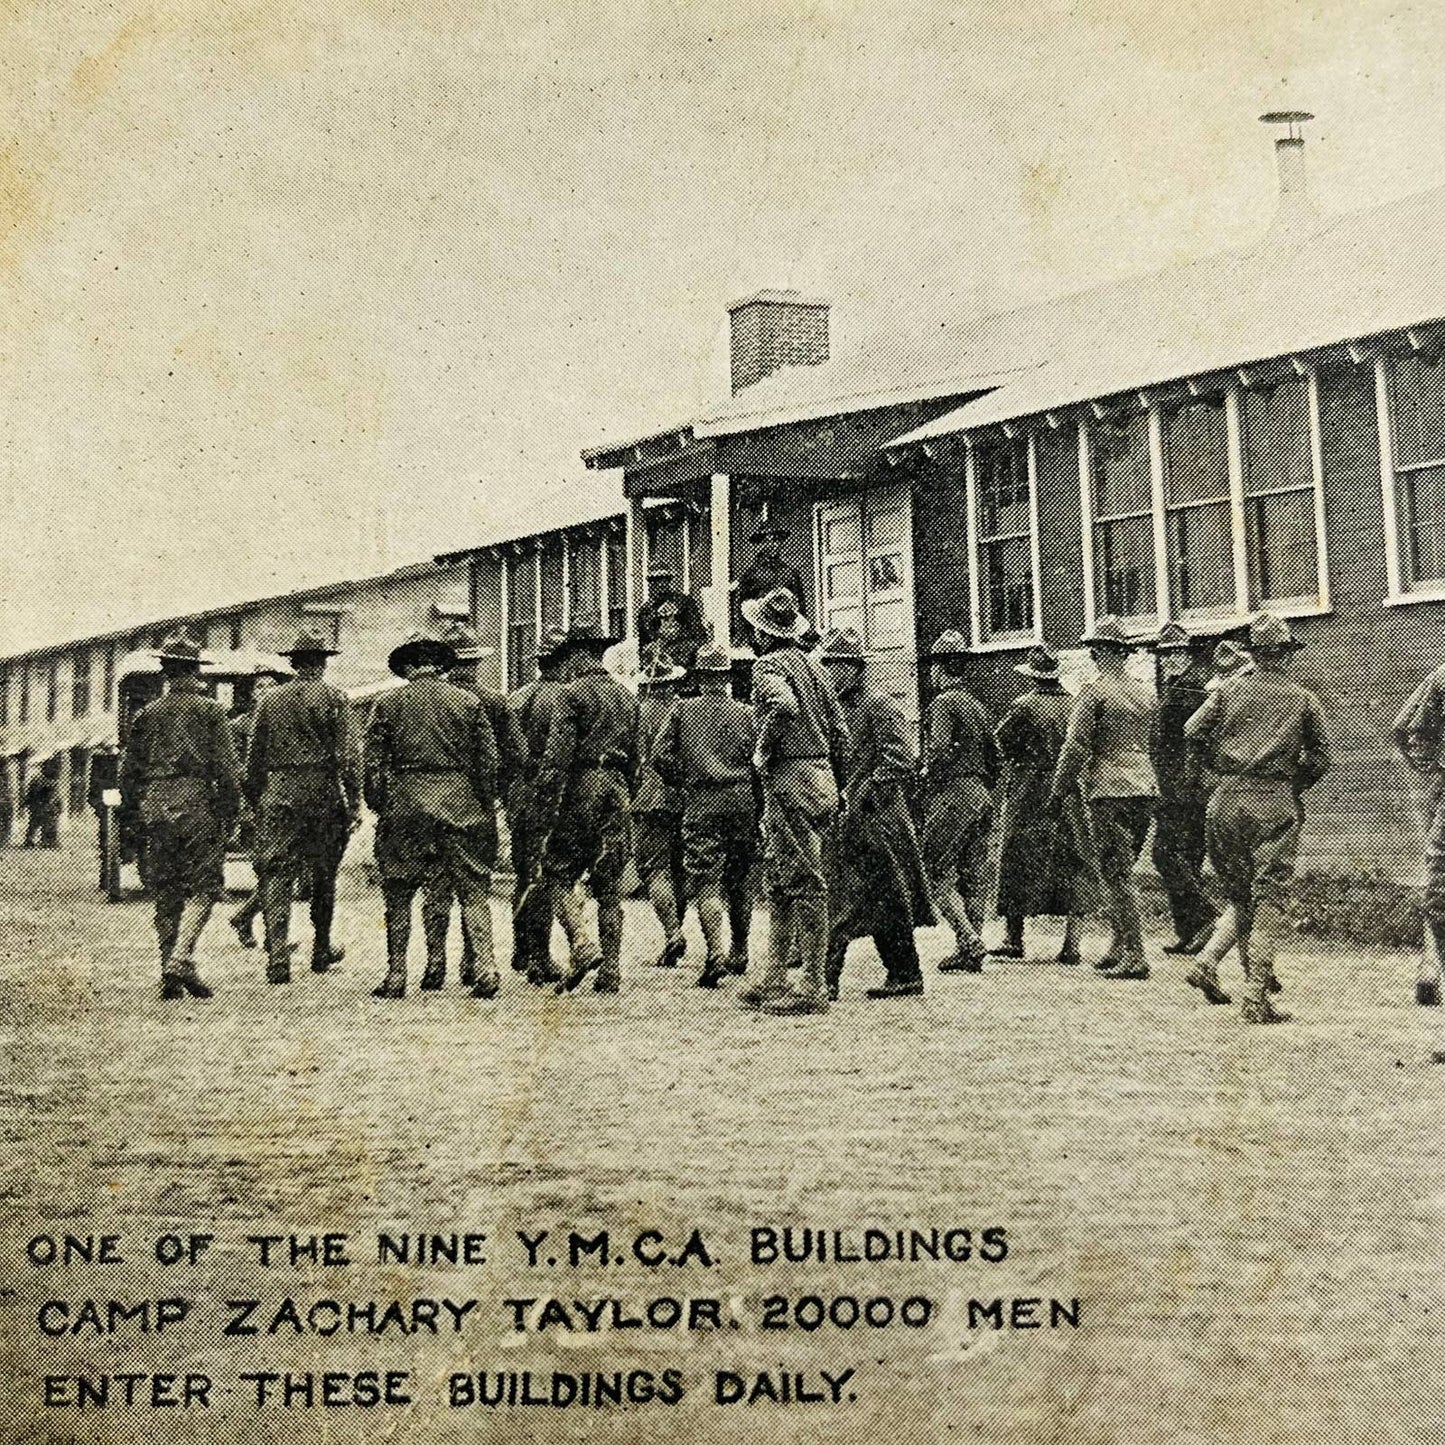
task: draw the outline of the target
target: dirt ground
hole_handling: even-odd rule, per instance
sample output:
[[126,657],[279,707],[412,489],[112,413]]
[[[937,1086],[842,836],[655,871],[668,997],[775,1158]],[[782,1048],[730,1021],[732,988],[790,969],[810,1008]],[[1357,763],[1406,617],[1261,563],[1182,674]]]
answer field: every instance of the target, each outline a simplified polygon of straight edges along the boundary
[[[1410,956],[1301,948],[1281,961],[1293,1025],[1251,1030],[1180,985],[1185,962],[1158,957],[1150,983],[1116,984],[1047,963],[993,964],[982,978],[937,976],[942,932],[920,933],[929,980],[923,1000],[864,1001],[879,966],[868,945],[854,946],[841,1002],[824,1019],[762,1019],[690,984],[695,969],[649,969],[657,926],[630,904],[627,973],[621,996],[545,997],[511,973],[490,1005],[451,989],[387,1004],[368,996],[383,971],[379,897],[350,872],[337,931],[349,954],[339,973],[274,989],[218,919],[202,944],[214,1001],[161,1007],[146,904],[106,905],[92,889],[88,853],[0,853],[0,1114],[0,1353],[8,1379],[0,1439],[32,1441],[885,1440],[1027,1442],[1405,1441],[1441,1439],[1439,1328],[1445,1317],[1442,1067],[1431,1063],[1445,1013],[1414,1008]],[[529,1390],[552,1400],[557,1376],[633,1376],[631,1406],[451,1404],[452,1376],[530,1372]],[[858,1253],[867,1230],[969,1231],[969,1259],[834,1261],[832,1230]],[[377,1261],[377,1232],[485,1233],[484,1260],[424,1267]],[[703,1300],[703,1328],[565,1329],[599,1298],[617,1298],[624,1321],[658,1300]],[[259,1262],[246,1236],[344,1234],[348,1264]],[[825,1231],[826,1262],[754,1263],[750,1230],[788,1226]],[[357,1371],[405,1371],[409,1405],[321,1404],[323,1372],[354,1400]],[[138,1374],[143,1407],[44,1405],[45,1386],[73,1402],[76,1378]],[[402,1305],[382,1332],[314,1333],[322,1300]],[[416,1300],[471,1302],[460,1332],[401,1333]],[[110,1234],[120,1262],[46,1264],[47,1240]],[[153,1374],[208,1375],[209,1406],[152,1405]],[[316,1403],[256,1404],[254,1373],[311,1377]],[[107,1301],[187,1300],[180,1324],[106,1317]],[[155,1261],[157,1238],[214,1235],[196,1265]],[[607,1230],[609,1262],[568,1263],[566,1237]],[[707,1257],[649,1266],[637,1256],[678,1258],[695,1228]],[[249,1298],[260,1334],[222,1336]],[[549,1230],[533,1269],[516,1234]],[[538,1309],[504,1300],[562,1300],[542,1329]],[[822,1400],[775,1402],[784,1381]]]

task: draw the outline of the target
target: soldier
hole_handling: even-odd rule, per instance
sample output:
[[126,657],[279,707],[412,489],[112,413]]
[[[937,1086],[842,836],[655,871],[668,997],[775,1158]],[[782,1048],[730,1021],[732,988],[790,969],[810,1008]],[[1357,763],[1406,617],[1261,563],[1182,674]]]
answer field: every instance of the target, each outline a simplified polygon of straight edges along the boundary
[[[1186,736],[1197,742],[1219,780],[1210,798],[1207,819],[1209,857],[1233,910],[1238,946],[1247,977],[1242,1017],[1249,1023],[1284,1023],[1290,1016],[1275,1009],[1270,1000],[1278,944],[1286,926],[1285,905],[1294,870],[1303,820],[1302,795],[1321,778],[1331,765],[1327,729],[1318,699],[1285,674],[1289,657],[1299,646],[1286,623],[1264,612],[1251,622],[1249,646],[1255,670],[1226,680],[1186,724]],[[1187,981],[1200,988],[1213,1003],[1229,1002],[1217,982],[1216,941],[1228,946],[1225,930],[1217,928]]]
[[360,766],[352,736],[347,695],[323,680],[327,660],[338,654],[318,634],[303,631],[282,655],[289,659],[296,677],[264,692],[255,709],[246,759],[245,792],[256,813],[255,859],[262,893],[269,983],[289,983],[293,945],[289,938],[293,890],[298,879],[310,880],[311,971],[322,973],[344,958],[344,950],[331,942],[337,875],[351,833],[360,825]]
[[[521,775],[526,761],[526,745],[519,725],[504,696],[480,684],[477,669],[484,650],[475,631],[463,623],[453,623],[443,631],[443,639],[452,646],[457,662],[447,675],[450,683],[479,697],[490,725],[498,752],[497,797],[508,798],[512,783]],[[424,990],[438,990],[445,984],[447,942],[455,893],[449,875],[441,869],[432,871],[423,889],[422,916],[427,962],[420,986]],[[476,960],[469,940],[464,932],[459,978],[464,987],[473,988],[477,982]]]
[[927,793],[923,845],[934,907],[953,930],[955,951],[938,965],[941,972],[981,972],[986,951],[979,935],[981,875],[986,859],[993,814],[992,792],[998,777],[998,749],[984,708],[964,684],[969,660],[968,645],[958,631],[945,631],[931,648],[936,690],[925,717],[925,762]]
[[688,891],[694,900],[707,945],[707,959],[698,986],[715,989],[728,974],[746,974],[752,911],[751,875],[757,847],[758,810],[753,755],[758,737],[754,709],[730,695],[731,663],[723,649],[710,644],[699,649],[694,672],[700,694],[678,700],[656,742],[651,761],[663,778],[682,788],[684,865]]
[[490,883],[498,845],[496,813],[497,746],[480,698],[448,682],[445,675],[457,662],[454,648],[440,637],[415,632],[389,654],[389,668],[407,684],[376,701],[367,733],[365,781],[367,801],[378,815],[376,857],[385,899],[388,965],[386,977],[372,994],[392,1000],[405,996],[412,904],[415,894],[434,872],[445,873],[460,902],[463,936],[471,942],[477,970],[475,997],[494,998],[499,988],[492,950]]
[[507,808],[515,882],[513,905],[513,967],[538,986],[558,982],[560,975],[551,962],[550,946],[553,918],[551,890],[542,875],[544,844],[551,825],[536,788],[556,706],[563,684],[558,674],[568,634],[555,628],[545,636],[537,656],[538,678],[517,689],[509,699],[509,708],[518,723],[526,750],[526,763],[508,793]]
[[800,607],[805,594],[802,576],[797,568],[782,559],[781,545],[791,534],[788,528],[772,525],[765,521],[752,533],[751,542],[757,549],[752,560],[740,575],[735,585],[739,603],[763,598],[777,587],[787,588],[798,600]]
[[155,898],[155,925],[161,956],[161,997],[170,1001],[186,995],[209,999],[213,990],[199,978],[194,952],[223,884],[225,847],[239,805],[238,766],[224,706],[206,695],[199,678],[201,650],[191,639],[176,633],[165,640],[158,656],[167,687],[164,695],[141,710],[132,721],[119,772],[123,797],[131,807],[138,807],[145,831],[146,880]]
[[1088,804],[1113,933],[1111,950],[1094,965],[1108,978],[1133,980],[1149,978],[1133,869],[1148,833],[1157,797],[1157,781],[1152,761],[1158,707],[1148,688],[1126,672],[1128,656],[1135,648],[1118,619],[1104,616],[1085,639],[1098,674],[1083,685],[1076,696],[1050,794],[1049,807],[1062,813],[1075,788],[1082,786]]
[[1166,954],[1197,955],[1213,931],[1217,913],[1201,877],[1205,854],[1205,815],[1208,798],[1208,780],[1195,748],[1184,736],[1184,725],[1208,697],[1206,676],[1197,656],[1199,644],[1180,624],[1169,622],[1162,625],[1155,643],[1159,713],[1154,760],[1159,788],[1152,859],[1165,888],[1177,938],[1163,948]]
[[[777,587],[765,597],[743,603],[743,617],[752,630],[756,660],[753,666],[752,698],[760,722],[755,761],[763,781],[765,844],[770,920],[768,968],[759,986],[743,993],[742,1003],[777,1014],[810,1014],[827,1012],[826,961],[830,938],[823,842],[838,813],[837,781],[847,734],[836,694],[823,666],[801,650],[800,641],[811,629],[791,591]],[[790,945],[795,930],[802,965],[799,989],[791,992],[787,979]]]
[[650,647],[660,647],[674,664],[690,671],[698,648],[709,636],[698,599],[678,589],[674,572],[665,565],[650,567],[647,575],[648,599],[639,610],[637,620],[639,648],[644,652]]
[[[119,787],[119,753],[116,745],[104,740],[91,758],[87,783],[87,802],[98,819],[99,887],[102,892],[108,890],[107,861],[111,845],[112,815],[104,800],[104,793]],[[3,773],[0,773],[0,789],[3,789]]]
[[[264,884],[255,850],[255,822],[253,809],[244,798],[237,824],[237,832],[251,848],[257,883],[240,907],[229,916],[229,922],[243,948],[252,949],[257,945],[253,927],[264,908]],[[254,677],[249,707],[230,720],[232,739],[244,779],[256,706],[267,690],[288,679],[284,674],[261,672]]]
[[25,794],[25,802],[28,818],[23,846],[28,849],[38,845],[45,848],[59,848],[58,824],[61,812],[61,802],[58,783],[60,772],[60,761],[58,757],[49,757],[42,764],[36,776],[29,781]]
[[683,668],[673,665],[660,649],[647,657],[639,679],[639,779],[632,807],[636,868],[663,931],[664,945],[657,966],[674,967],[685,957],[686,945],[682,924],[685,903],[682,850],[682,796],[677,788],[666,782],[650,762],[651,756],[678,703],[677,685],[686,675]]
[[1426,1007],[1440,1004],[1442,971],[1445,967],[1445,666],[1427,675],[1400,713],[1393,726],[1394,741],[1406,763],[1426,778],[1425,819],[1427,832],[1425,850],[1424,946],[1416,986],[1416,1003]]
[[[570,968],[557,986],[558,994],[573,991],[590,972],[597,971],[594,991],[614,994],[620,989],[623,922],[620,879],[631,851],[630,807],[639,771],[638,704],[632,693],[605,670],[601,656],[615,641],[598,622],[581,621],[570,627],[561,653],[566,681],[557,699],[536,785],[542,815],[554,819],[546,844],[543,869],[570,948]],[[591,930],[577,886],[586,876],[597,905],[596,932]]]
[[1100,903],[1097,869],[1084,803],[1077,788],[1066,798],[1060,810],[1049,810],[1048,799],[1074,701],[1061,684],[1059,659],[1050,649],[1039,645],[1015,671],[1031,681],[1033,690],[1015,701],[996,727],[995,738],[1007,769],[1000,810],[1001,847],[996,908],[1006,924],[1006,944],[990,950],[992,956],[1023,959],[1025,917],[1064,916],[1066,929],[1056,962],[1068,966],[1079,964],[1078,919],[1096,910]]
[[904,791],[919,761],[901,711],[891,699],[870,691],[865,682],[866,660],[861,640],[853,629],[832,629],[822,638],[821,659],[835,686],[847,731],[839,818],[833,833],[829,896],[831,925],[827,974],[829,997],[836,1000],[849,942],[859,937],[872,937],[886,972],[884,984],[865,990],[870,1000],[922,995],[924,988],[913,929],[933,923],[926,873]]

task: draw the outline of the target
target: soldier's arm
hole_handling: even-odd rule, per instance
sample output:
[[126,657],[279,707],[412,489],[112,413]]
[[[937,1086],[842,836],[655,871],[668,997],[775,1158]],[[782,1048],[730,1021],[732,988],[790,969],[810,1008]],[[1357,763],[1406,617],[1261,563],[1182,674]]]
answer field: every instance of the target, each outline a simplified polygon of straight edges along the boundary
[[258,803],[264,789],[266,778],[265,756],[268,749],[269,723],[265,720],[266,700],[264,696],[258,700],[252,718],[249,738],[242,766],[242,790],[249,801],[254,805]]
[[1001,769],[1001,756],[997,741],[988,724],[987,715],[980,702],[977,706],[977,721],[984,764],[986,781],[991,788],[996,785]]
[[755,665],[753,684],[753,699],[759,722],[756,757],[766,761],[776,744],[777,733],[783,720],[796,716],[799,710],[799,700],[791,682],[784,674],[772,668]]
[[680,747],[680,708],[674,707],[667,717],[656,738],[648,760],[667,785],[680,788],[684,782],[682,771]]
[[1426,678],[1407,702],[1392,726],[1392,734],[1395,745],[1404,759],[1411,767],[1421,771],[1429,771],[1436,767],[1445,709],[1442,705],[1442,679],[1438,672]]
[[553,807],[559,801],[563,782],[574,757],[578,732],[577,699],[570,687],[564,687],[557,695],[549,723],[548,737],[540,758],[537,779],[540,799]]
[[1301,721],[1301,750],[1296,775],[1299,791],[1307,790],[1320,780],[1328,770],[1332,761],[1327,726],[1322,709],[1317,701],[1311,696]]
[[504,698],[490,711],[498,745],[499,763],[498,784],[504,789],[524,772],[527,762],[527,746],[518,718]]
[[239,811],[241,802],[240,767],[228,719],[218,703],[213,714],[211,743],[216,803],[222,818],[233,819]]
[[385,773],[389,744],[388,724],[382,702],[373,705],[365,736],[363,770],[363,797],[374,812],[381,812],[385,803]]
[[1057,761],[1050,797],[1051,803],[1059,803],[1078,788],[1084,767],[1093,753],[1098,704],[1098,698],[1087,683],[1077,698],[1071,713],[1063,745]]
[[361,814],[362,790],[360,742],[349,701],[344,693],[337,692],[339,703],[337,748],[339,776],[343,802],[348,818],[354,822],[359,821]]
[[485,801],[495,801],[499,763],[499,754],[496,738],[487,710],[478,697],[471,709],[470,728],[471,755],[470,768],[473,785],[477,795]]
[[144,783],[145,757],[145,724],[143,713],[135,717],[119,763],[118,784],[124,803],[132,807],[138,802]]

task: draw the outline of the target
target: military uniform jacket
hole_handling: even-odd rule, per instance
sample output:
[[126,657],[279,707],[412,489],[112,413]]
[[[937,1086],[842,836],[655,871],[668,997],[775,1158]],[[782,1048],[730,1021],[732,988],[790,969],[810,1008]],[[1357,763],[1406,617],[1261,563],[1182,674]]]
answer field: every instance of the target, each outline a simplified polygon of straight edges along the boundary
[[199,681],[188,678],[172,679],[165,694],[141,710],[134,719],[125,748],[120,773],[122,792],[128,803],[144,802],[146,795],[164,793],[180,806],[188,802],[203,807],[222,820],[233,819],[239,808],[238,763],[224,706],[205,694]]
[[1127,675],[1101,674],[1084,683],[1076,697],[1055,774],[1052,793],[1061,799],[1080,784],[1087,798],[1155,797],[1159,791],[1152,759],[1155,750],[1158,710],[1153,695],[1141,682]]
[[1431,777],[1431,805],[1437,804],[1445,793],[1445,667],[1441,667],[1425,678],[1395,720],[1392,731],[1398,749],[1412,768]]
[[754,811],[756,806],[752,758],[757,744],[757,718],[753,708],[726,693],[703,695],[679,699],[657,740],[651,761],[664,778],[681,786],[686,816]]
[[1219,775],[1290,784],[1299,793],[1314,785],[1327,771],[1331,761],[1326,725],[1320,704],[1310,692],[1282,673],[1264,669],[1226,680],[1186,723],[1186,735],[1202,747],[1207,762]]
[[660,738],[669,725],[677,707],[677,699],[643,694],[638,701],[639,753],[639,778],[633,802],[634,811],[681,814],[683,803],[681,791],[655,767],[652,760]]
[[453,828],[469,828],[494,819],[498,755],[491,727],[479,697],[433,674],[421,674],[376,702],[368,731],[366,751],[366,790],[368,803],[381,814],[421,815]]
[[1188,670],[1176,678],[1164,680],[1161,691],[1154,759],[1159,787],[1165,801],[1175,797],[1185,801],[1203,792],[1207,785],[1207,778],[1194,743],[1185,734],[1185,725],[1210,694],[1204,676],[1199,668],[1191,664]]
[[294,781],[306,789],[308,797],[314,797],[318,775],[335,784],[331,791],[338,810],[354,817],[360,810],[359,761],[351,735],[348,698],[341,690],[318,678],[296,678],[270,689],[260,698],[253,715],[245,760],[245,793],[254,805],[269,788],[284,787]]
[[834,686],[822,666],[796,647],[784,647],[758,657],[753,666],[752,696],[760,723],[760,746],[765,770],[796,761],[810,761],[832,766],[836,776],[842,774],[848,732]]
[[539,770],[546,747],[556,706],[564,684],[555,677],[540,677],[514,691],[508,699],[508,707],[517,724],[525,752],[524,775],[531,778]]
[[999,765],[998,747],[983,706],[961,683],[941,690],[929,704],[925,719],[927,776],[931,788],[935,791],[972,777],[991,789],[997,780]]
[[559,797],[568,775],[592,769],[614,770],[625,780],[630,794],[637,788],[639,769],[638,702],[634,695],[598,663],[564,683],[556,700],[540,771],[541,781],[552,796]]
[[528,759],[527,745],[520,725],[507,697],[469,678],[465,681],[457,680],[455,685],[477,696],[491,727],[498,754],[498,768],[497,787],[500,794],[505,795],[512,782],[521,777],[525,771]]

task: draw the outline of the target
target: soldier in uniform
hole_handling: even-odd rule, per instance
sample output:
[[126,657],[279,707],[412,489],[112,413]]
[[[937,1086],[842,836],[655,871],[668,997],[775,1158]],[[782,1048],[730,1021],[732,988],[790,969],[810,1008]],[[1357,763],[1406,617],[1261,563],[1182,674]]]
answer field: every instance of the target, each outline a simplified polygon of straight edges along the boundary
[[[489,722],[498,751],[497,796],[503,799],[509,796],[512,784],[520,777],[526,762],[526,746],[520,727],[504,696],[480,683],[477,669],[484,650],[475,631],[464,623],[453,623],[444,630],[442,639],[451,644],[457,660],[447,679],[455,686],[477,695]],[[447,969],[447,943],[455,894],[449,874],[438,868],[429,876],[423,889],[421,910],[427,962],[420,986],[424,991],[443,988]],[[463,987],[474,988],[477,982],[476,960],[465,932],[459,975]]]
[[699,646],[708,639],[709,634],[698,599],[678,589],[674,572],[668,567],[659,565],[650,568],[647,575],[648,599],[639,610],[637,620],[639,649],[644,653],[650,648],[662,650],[674,664],[690,671]]
[[436,636],[415,632],[389,654],[389,667],[407,683],[376,701],[367,732],[365,783],[367,801],[378,815],[376,859],[384,891],[388,963],[386,978],[372,993],[392,1000],[405,995],[413,898],[434,872],[444,872],[460,901],[463,936],[470,941],[477,968],[474,996],[494,998],[499,988],[492,947],[490,884],[498,846],[496,811],[497,746],[481,699],[445,680],[457,660],[451,644]]
[[1050,807],[1062,813],[1076,788],[1082,787],[1088,803],[1113,935],[1110,951],[1095,964],[1106,977],[1132,980],[1150,977],[1143,949],[1142,926],[1133,870],[1148,833],[1157,797],[1157,781],[1152,760],[1159,709],[1149,689],[1126,672],[1128,657],[1135,647],[1117,618],[1104,617],[1084,639],[1098,671],[1077,693],[1051,788]]
[[649,760],[678,703],[677,686],[687,673],[671,663],[666,653],[659,650],[646,657],[639,679],[639,779],[632,805],[635,859],[637,870],[664,934],[664,945],[657,965],[674,968],[685,957],[686,943],[682,927],[685,900],[682,851],[682,796],[677,788],[665,781]]
[[884,984],[865,990],[869,999],[922,995],[924,986],[913,929],[934,922],[926,875],[904,789],[916,773],[918,759],[902,712],[892,700],[870,690],[865,681],[866,660],[861,640],[853,629],[831,629],[822,640],[820,657],[835,685],[847,732],[841,781],[841,808],[832,838],[829,900],[831,924],[827,977],[830,998],[837,998],[848,946],[855,938],[872,937],[886,972]]
[[290,981],[290,918],[293,892],[297,879],[309,879],[313,933],[311,969],[319,974],[342,960],[345,951],[331,941],[338,871],[351,833],[360,825],[360,765],[351,732],[347,694],[323,680],[327,660],[337,653],[319,635],[303,631],[282,655],[289,659],[296,677],[265,692],[256,705],[246,757],[245,792],[256,813],[255,859],[263,896],[268,982],[279,985]]
[[1033,690],[1014,701],[994,732],[1006,770],[1000,810],[1001,845],[996,909],[1007,926],[1005,945],[990,950],[991,955],[1022,960],[1026,917],[1064,916],[1065,930],[1057,961],[1066,966],[1079,964],[1078,927],[1080,918],[1096,911],[1100,902],[1097,867],[1083,799],[1076,788],[1056,811],[1047,805],[1074,700],[1061,684],[1059,659],[1050,649],[1039,646],[1014,670],[1031,681]]
[[797,598],[800,606],[806,594],[801,574],[795,566],[782,560],[781,545],[791,535],[789,529],[764,522],[751,536],[751,542],[757,549],[750,563],[743,569],[735,585],[739,603],[760,599],[776,588],[784,587]]
[[1426,833],[1425,856],[1426,883],[1424,913],[1425,936],[1420,968],[1416,984],[1416,1003],[1426,1007],[1440,1004],[1442,972],[1445,968],[1445,666],[1429,673],[1403,708],[1392,727],[1395,743],[1406,763],[1426,779],[1425,813]]
[[688,891],[694,900],[707,945],[707,959],[698,986],[716,988],[728,974],[746,974],[752,913],[751,875],[757,848],[758,808],[753,756],[757,740],[757,721],[753,708],[730,695],[731,663],[723,649],[710,644],[699,649],[695,670],[699,695],[679,699],[657,739],[651,761],[663,778],[682,789],[684,865]]
[[[241,906],[230,915],[229,922],[243,948],[251,949],[256,946],[254,927],[256,919],[261,917],[264,905],[264,884],[255,851],[255,824],[254,811],[244,797],[237,825],[237,832],[244,845],[251,848],[257,883]],[[257,673],[253,681],[249,707],[231,719],[232,738],[244,780],[256,707],[264,693],[287,678],[282,673]]]
[[[623,922],[620,881],[632,848],[630,811],[639,771],[638,703],[632,693],[605,670],[601,655],[616,641],[599,622],[578,621],[569,629],[562,654],[566,680],[557,699],[536,783],[542,814],[555,820],[547,839],[543,868],[551,889],[553,906],[570,943],[570,967],[557,987],[559,993],[572,991],[595,969],[594,991],[615,994],[620,987]],[[597,905],[596,930],[592,930],[577,886],[586,876]]]
[[[87,784],[87,802],[96,815],[98,827],[99,889],[106,892],[108,886],[107,859],[111,843],[110,831],[112,824],[111,811],[104,802],[105,791],[119,788],[119,754],[116,745],[107,741],[101,743],[91,759]],[[0,774],[0,789],[3,789],[3,774]]]
[[551,960],[550,943],[553,920],[551,890],[542,873],[544,846],[551,823],[538,794],[537,783],[557,702],[564,684],[559,675],[567,634],[555,628],[545,636],[537,655],[538,677],[517,689],[509,699],[509,707],[521,731],[526,758],[521,775],[513,782],[506,801],[515,883],[513,906],[513,967],[539,986],[557,982],[560,977]]
[[205,693],[199,678],[201,650],[190,638],[177,634],[165,639],[159,654],[167,692],[140,711],[132,722],[120,769],[122,797],[139,811],[145,832],[146,879],[155,899],[155,924],[161,958],[161,998],[172,1000],[186,995],[207,999],[213,992],[199,977],[194,951],[223,886],[225,848],[239,805],[238,764],[224,707]]
[[1162,625],[1155,643],[1159,713],[1154,760],[1159,788],[1152,859],[1165,888],[1177,938],[1163,948],[1166,954],[1196,954],[1203,948],[1215,924],[1217,912],[1201,877],[1206,854],[1205,815],[1208,798],[1208,780],[1195,748],[1184,736],[1184,726],[1207,698],[1207,678],[1198,658],[1199,643],[1180,625],[1171,621]]
[[61,812],[61,802],[59,790],[60,761],[58,757],[50,757],[43,762],[37,774],[28,783],[24,799],[28,818],[23,846],[30,849],[38,844],[45,848],[59,848],[58,824]]
[[[743,993],[742,1002],[773,1014],[826,1013],[828,1002],[825,972],[830,932],[823,842],[838,813],[838,780],[847,732],[835,690],[822,665],[804,652],[799,642],[811,629],[792,592],[779,588],[742,606],[743,617],[752,630],[756,660],[753,667],[752,696],[760,724],[755,761],[763,781],[765,847],[770,919],[768,968],[759,986]],[[794,932],[802,964],[798,991],[788,989],[788,964]]]
[[978,931],[981,922],[980,891],[994,809],[992,791],[998,779],[998,748],[981,702],[967,689],[968,646],[961,634],[951,630],[941,634],[931,650],[936,690],[925,715],[925,764],[927,796],[922,844],[934,906],[953,931],[956,948],[939,966],[941,972],[980,972],[986,952]]
[[[1238,946],[1247,977],[1242,1017],[1249,1023],[1275,1023],[1289,1020],[1270,1003],[1276,953],[1286,927],[1285,906],[1294,871],[1303,821],[1302,795],[1321,778],[1331,765],[1327,729],[1318,699],[1286,674],[1289,655],[1299,646],[1286,622],[1262,612],[1251,623],[1249,647],[1255,670],[1225,681],[1186,724],[1186,736],[1197,743],[1219,780],[1208,802],[1208,854],[1234,912]],[[1211,938],[1188,981],[1203,990],[1211,1002],[1228,1002],[1215,977],[1215,938]]]

